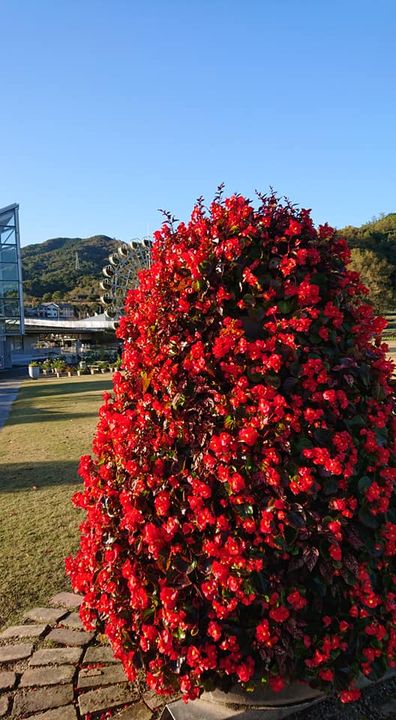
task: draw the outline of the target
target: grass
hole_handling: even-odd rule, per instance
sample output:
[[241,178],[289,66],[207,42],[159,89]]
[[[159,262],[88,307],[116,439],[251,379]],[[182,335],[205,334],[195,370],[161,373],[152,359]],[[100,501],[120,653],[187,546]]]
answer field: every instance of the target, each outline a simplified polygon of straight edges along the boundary
[[[391,359],[395,364],[396,366],[396,347],[394,344],[393,347],[390,343],[390,350],[387,354],[388,359]],[[395,368],[394,377],[396,374],[396,370]]]
[[78,526],[83,516],[71,505],[71,498],[81,482],[76,472],[80,456],[90,451],[103,391],[111,388],[111,377],[99,379],[96,375],[78,378],[37,380],[24,382],[5,426],[0,432],[0,495],[1,509],[0,532],[0,626],[18,621],[24,611],[36,605],[45,604],[51,595],[69,587],[64,571],[64,557],[74,551],[78,544]]

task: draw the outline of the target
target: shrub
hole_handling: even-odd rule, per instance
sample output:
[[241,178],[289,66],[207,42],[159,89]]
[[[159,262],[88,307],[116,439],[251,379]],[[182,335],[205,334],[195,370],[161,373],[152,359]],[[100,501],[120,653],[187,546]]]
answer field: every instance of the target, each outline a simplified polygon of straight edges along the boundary
[[67,365],[65,360],[61,358],[58,358],[53,360],[52,366],[55,370],[59,372],[63,372],[67,370]]
[[393,398],[390,383],[392,367],[379,336],[386,322],[373,316],[357,273],[348,272],[349,249],[327,224],[315,229],[308,212],[263,195],[258,209],[240,195],[223,200],[218,196],[207,213],[199,202],[188,224],[167,222],[155,236],[151,267],[140,274],[140,287],[129,293],[118,336],[124,340],[123,371],[114,375],[114,393],[105,398],[94,443],[95,460],[85,455],[79,466],[86,488],[75,496],[75,504],[87,510],[78,555],[66,563],[75,590],[84,594],[81,615],[88,628],[95,626],[106,633],[130,680],[142,666],[149,686],[162,695],[179,689],[185,698],[196,698],[203,687],[226,687],[236,681],[248,686],[258,679],[279,690],[286,680],[300,679],[325,690],[338,689],[344,702],[358,697],[355,681],[361,673],[374,680],[396,662],[396,532]]

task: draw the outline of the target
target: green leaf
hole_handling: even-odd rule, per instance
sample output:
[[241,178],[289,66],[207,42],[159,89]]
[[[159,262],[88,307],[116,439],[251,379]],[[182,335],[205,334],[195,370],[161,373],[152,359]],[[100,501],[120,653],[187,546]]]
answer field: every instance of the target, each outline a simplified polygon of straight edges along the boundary
[[149,372],[151,373],[146,373],[146,371],[142,371],[141,374],[142,383],[143,391],[146,392],[151,382],[153,371]]
[[248,504],[245,504],[241,506],[242,514],[245,516],[253,516],[254,514],[254,509],[252,505]]
[[382,677],[388,669],[386,661],[382,658],[378,658],[373,662],[372,666],[372,670],[370,674],[370,680],[378,680],[382,678]]
[[279,388],[281,384],[281,380],[279,376],[273,373],[269,373],[265,376],[266,378],[266,383],[272,387],[276,389],[278,389]]
[[344,568],[341,569],[341,574],[344,580],[347,584],[351,586],[355,586],[356,584],[356,578],[354,575]]
[[387,516],[391,523],[396,523],[396,508],[392,508],[388,511]]
[[321,481],[322,483],[323,490],[326,495],[328,495],[336,493],[338,489],[338,481],[333,477],[328,477],[330,478],[325,478]]
[[236,420],[230,415],[226,417],[224,421],[224,425],[226,429],[231,429],[235,427],[236,425]]
[[178,407],[183,405],[185,401],[185,396],[181,393],[177,393],[173,398],[171,402],[171,405],[174,410]]
[[320,272],[312,274],[311,278],[311,282],[312,282],[320,286],[328,283],[328,276],[324,273],[318,273]]
[[[289,523],[294,529],[304,527],[305,525],[305,520],[302,516],[302,515],[292,510],[292,511],[288,512],[287,516],[286,516]],[[286,531],[287,527],[285,530]]]
[[358,517],[362,524],[371,529],[377,529],[379,526],[379,520],[374,516],[366,509],[362,508],[359,512]]
[[313,444],[311,440],[307,437],[305,436],[301,436],[296,443],[296,449],[299,451],[309,448],[313,448]]
[[388,433],[386,428],[377,429],[375,431],[376,439],[378,444],[382,447],[386,446],[388,438]]
[[365,421],[361,415],[356,415],[352,418],[347,420],[345,420],[345,425],[346,425],[348,429],[359,428],[365,427],[366,424]]
[[254,307],[256,304],[256,299],[252,294],[248,293],[248,294],[243,295],[243,299],[246,305],[249,306]]
[[327,592],[327,587],[324,581],[318,576],[312,578],[312,582],[314,583],[316,592],[323,598],[326,596]]
[[302,556],[305,564],[310,572],[312,571],[318,561],[319,557],[319,549],[314,546],[307,546],[304,547]]
[[279,300],[276,302],[279,312],[283,314],[288,314],[295,310],[296,306],[296,302],[295,298],[290,298],[286,300]]
[[369,488],[372,483],[372,481],[368,476],[364,476],[359,479],[358,484],[358,491],[363,492]]
[[299,382],[298,378],[290,376],[283,382],[283,384],[282,388],[284,392],[288,393],[292,391],[298,383]]
[[369,366],[365,364],[363,364],[358,368],[357,372],[359,377],[366,388],[369,387],[371,378],[371,374]]
[[265,309],[261,306],[256,306],[256,307],[249,309],[249,315],[253,320],[258,322],[258,323],[262,322],[265,316]]
[[265,375],[261,373],[257,373],[249,370],[247,370],[247,374],[249,378],[252,382],[258,383],[262,382],[265,378]]
[[148,620],[152,615],[154,615],[155,610],[154,607],[152,607],[145,609],[143,612],[143,616],[144,620]]
[[323,446],[327,447],[330,443],[332,436],[332,431],[328,430],[324,428],[319,428],[315,430],[314,430],[313,434],[315,441],[315,442],[319,443]]

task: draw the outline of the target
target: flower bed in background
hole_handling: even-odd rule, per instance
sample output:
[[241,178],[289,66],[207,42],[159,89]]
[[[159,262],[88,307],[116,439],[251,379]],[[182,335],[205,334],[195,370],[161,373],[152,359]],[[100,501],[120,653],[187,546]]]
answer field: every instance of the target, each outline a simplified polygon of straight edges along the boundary
[[259,209],[237,194],[223,201],[220,193],[208,211],[198,202],[187,225],[174,226],[171,217],[155,235],[151,268],[140,273],[140,288],[129,293],[118,336],[124,341],[123,371],[114,375],[114,391],[103,404],[94,444],[95,459],[83,457],[79,468],[86,487],[74,499],[88,514],[81,528],[81,551],[66,563],[75,590],[85,595],[81,613],[87,628],[95,626],[106,633],[130,680],[142,666],[149,686],[162,695],[179,689],[185,698],[194,699],[205,688],[264,682],[276,690],[295,678],[330,692],[335,686],[344,702],[360,696],[355,683],[360,674],[375,680],[396,662],[396,531],[393,397],[390,382],[392,368],[380,339],[385,324],[364,300],[365,291],[356,273],[348,272],[349,248],[327,224],[315,229],[309,213],[272,197],[262,197]]

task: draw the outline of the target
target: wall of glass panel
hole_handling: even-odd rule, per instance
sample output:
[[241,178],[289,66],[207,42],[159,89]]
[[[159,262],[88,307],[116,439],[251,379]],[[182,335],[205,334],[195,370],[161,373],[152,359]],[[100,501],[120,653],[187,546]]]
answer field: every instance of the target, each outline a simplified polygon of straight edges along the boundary
[[18,206],[16,204],[0,209],[0,335],[17,335],[24,333],[23,320],[23,303],[19,232]]

